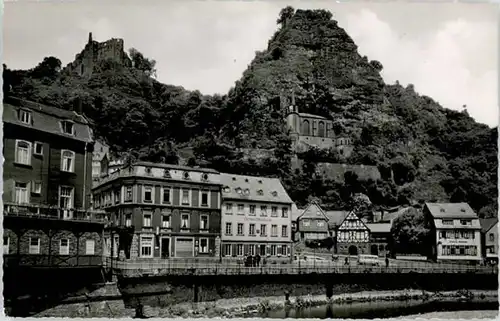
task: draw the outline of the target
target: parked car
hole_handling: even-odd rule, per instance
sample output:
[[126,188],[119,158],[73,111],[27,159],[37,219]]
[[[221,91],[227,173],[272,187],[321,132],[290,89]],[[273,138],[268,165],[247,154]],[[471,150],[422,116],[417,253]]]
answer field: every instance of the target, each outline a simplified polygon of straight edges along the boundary
[[362,255],[358,255],[357,263],[360,265],[365,265],[378,266],[380,265],[380,261],[378,256],[376,255],[366,255],[360,254]]

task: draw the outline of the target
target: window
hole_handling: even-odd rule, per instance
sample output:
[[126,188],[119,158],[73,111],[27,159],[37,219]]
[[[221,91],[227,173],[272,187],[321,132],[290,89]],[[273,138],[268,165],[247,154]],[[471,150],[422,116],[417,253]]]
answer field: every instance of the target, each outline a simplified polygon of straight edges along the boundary
[[208,198],[209,194],[208,191],[202,191],[201,194],[201,205],[202,207],[206,207],[210,204],[208,202],[209,196]]
[[242,204],[238,204],[238,214],[240,215],[244,215],[244,205]]
[[308,221],[303,221],[303,225],[306,226],[310,226],[310,222]]
[[40,238],[36,237],[30,237],[29,240],[29,254],[40,254]]
[[277,254],[277,245],[271,245],[271,254],[272,256],[276,256]]
[[442,223],[444,225],[453,225],[453,220],[444,220],[443,218]]
[[489,241],[494,241],[495,239],[494,235],[495,234],[491,233],[489,235]]
[[189,198],[189,190],[182,190],[182,205],[190,205]]
[[249,211],[250,215],[254,215],[253,216],[255,215],[255,211],[256,207],[255,205],[250,205],[249,207]]
[[201,215],[200,218],[200,228],[201,230],[205,230],[208,229],[208,215]]
[[73,208],[73,191],[74,191],[73,187],[64,186],[60,186],[59,191],[59,204],[60,208],[67,209]]
[[281,248],[282,255],[286,256],[288,253],[288,246],[286,245],[282,245],[282,250]]
[[170,187],[162,187],[162,203],[165,204],[169,204],[171,201],[171,196]]
[[125,217],[125,226],[128,227],[132,226],[132,214],[126,214]]
[[34,155],[43,155],[43,144],[39,142],[35,142],[34,145]]
[[231,251],[232,245],[230,244],[223,244],[223,256],[231,256]]
[[171,215],[168,213],[163,213],[162,216],[162,228],[171,228]]
[[227,215],[231,215],[232,213],[232,205],[231,203],[227,203],[226,206],[226,213]]
[[74,172],[75,153],[71,151],[65,150],[63,150],[61,154],[61,171],[70,172]]
[[31,112],[24,110],[23,111],[22,109],[18,111],[18,119],[23,123],[31,125]]
[[67,121],[61,121],[60,123],[62,132],[66,134],[73,135],[74,135],[74,126],[73,122],[69,121],[65,120]]
[[251,224],[253,223],[249,224],[249,235],[254,236],[255,234],[255,224]]
[[277,207],[272,207],[271,210],[272,211],[271,214],[272,217],[276,217],[278,216],[277,213]]
[[225,235],[232,235],[232,223],[228,222],[226,222],[225,229]]
[[260,229],[260,235],[262,236],[266,236],[267,231],[266,230],[266,226],[265,224],[261,224]]
[[132,202],[133,198],[133,191],[132,186],[125,186],[125,197],[124,201],[127,202]]
[[28,184],[26,183],[20,183],[16,182],[15,185],[15,203],[20,204],[24,204],[29,203]]
[[243,244],[238,244],[237,247],[237,254],[238,256],[242,256],[243,254]]
[[206,238],[201,238],[199,242],[199,253],[208,253],[208,239]]
[[152,227],[152,213],[148,211],[149,212],[144,211],[143,216],[143,227]]
[[238,223],[237,228],[237,235],[243,235],[243,230],[244,224],[242,223]]
[[152,252],[153,244],[153,237],[141,237],[141,257],[153,257],[153,250]]
[[323,227],[324,226],[324,222],[322,221],[320,221],[317,223],[318,227]]
[[93,240],[86,240],[86,249],[85,254],[88,255],[94,255],[95,253],[95,241]]
[[471,225],[472,223],[472,221],[470,220],[460,220],[461,225]]
[[271,228],[271,235],[272,237],[276,237],[278,235],[277,230],[277,225],[272,225]]
[[288,216],[288,208],[284,207],[282,209],[282,218],[287,218]]
[[152,203],[153,197],[153,187],[149,186],[144,186],[143,198],[143,202],[146,203]]
[[5,236],[3,238],[3,254],[9,254],[9,252],[10,238]]
[[182,214],[181,217],[181,229],[188,229],[190,228],[189,219],[189,214]]
[[287,237],[288,235],[288,229],[287,225],[283,225],[282,228],[282,237]]
[[16,141],[16,145],[15,162],[19,164],[27,165],[31,165],[31,143],[30,143],[26,141]]
[[114,200],[115,204],[119,204],[121,201],[120,189],[116,190],[114,192]]
[[259,207],[261,208],[261,216],[267,216],[267,208],[268,207],[264,206]]
[[60,243],[59,252],[60,255],[69,255],[69,240],[67,239],[60,239]]

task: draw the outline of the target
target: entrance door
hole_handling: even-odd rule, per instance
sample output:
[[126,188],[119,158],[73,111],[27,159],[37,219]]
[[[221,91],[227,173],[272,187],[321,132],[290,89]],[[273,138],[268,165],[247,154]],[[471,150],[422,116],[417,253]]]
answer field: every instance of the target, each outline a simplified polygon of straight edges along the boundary
[[348,250],[349,251],[349,255],[358,255],[358,248],[356,246],[352,245],[351,245]]
[[266,256],[266,245],[260,245],[260,256]]
[[170,238],[161,238],[161,258],[169,258],[170,252]]
[[371,248],[371,255],[377,255],[378,257],[378,249],[377,245],[372,245]]

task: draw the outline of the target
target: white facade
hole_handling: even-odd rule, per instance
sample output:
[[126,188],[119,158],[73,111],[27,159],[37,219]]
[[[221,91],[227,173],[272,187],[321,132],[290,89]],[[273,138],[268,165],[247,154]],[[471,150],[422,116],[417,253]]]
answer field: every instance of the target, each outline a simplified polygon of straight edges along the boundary
[[291,241],[291,205],[285,204],[274,204],[255,202],[247,202],[236,200],[223,200],[222,206],[221,229],[222,251],[222,256],[235,256],[254,255],[258,254],[262,256],[289,256],[291,251],[290,247]]
[[460,260],[477,261],[481,260],[481,240],[479,219],[450,219],[443,219],[439,218],[434,220],[436,228],[437,252],[437,260]]

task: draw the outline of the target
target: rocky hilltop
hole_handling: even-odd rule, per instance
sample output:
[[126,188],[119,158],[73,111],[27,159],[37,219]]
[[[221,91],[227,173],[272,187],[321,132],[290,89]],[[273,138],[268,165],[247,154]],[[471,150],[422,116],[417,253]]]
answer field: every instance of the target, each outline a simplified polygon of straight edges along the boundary
[[[352,39],[332,18],[332,14],[324,10],[297,10],[286,6],[277,19],[279,27],[268,43],[267,49],[258,53],[240,78],[225,96],[209,96],[154,80],[154,61],[145,57],[135,49],[130,51],[130,63],[124,64],[115,59],[92,59],[92,72],[84,77],[70,68],[61,69],[61,61],[54,57],[47,57],[37,66],[29,70],[10,70],[4,66],[4,92],[63,108],[80,108],[92,120],[96,134],[109,143],[117,154],[153,161],[179,162],[179,155],[193,155],[186,160],[189,165],[211,166],[217,169],[243,174],[277,176],[281,178],[290,194],[299,205],[305,204],[310,196],[317,199],[328,209],[348,207],[355,194],[364,193],[375,206],[391,206],[408,204],[414,201],[466,201],[483,216],[497,215],[497,130],[475,122],[467,113],[445,109],[429,97],[419,95],[411,85],[385,84],[380,74],[383,63],[360,56]],[[335,135],[349,138],[352,143],[352,155],[342,161],[347,166],[327,165],[341,162],[334,150],[314,149],[300,153],[293,153],[285,117],[293,96],[299,112],[322,116],[332,122]],[[352,168],[357,170],[342,172],[343,180],[330,179],[339,175],[337,168]],[[364,177],[362,168],[377,169],[378,173]]]

